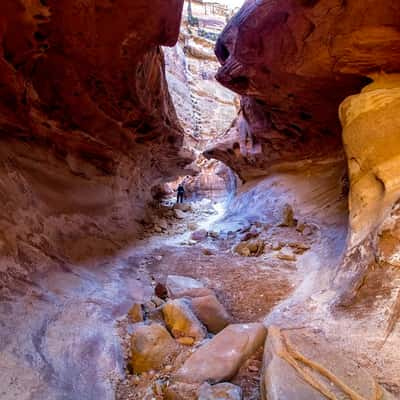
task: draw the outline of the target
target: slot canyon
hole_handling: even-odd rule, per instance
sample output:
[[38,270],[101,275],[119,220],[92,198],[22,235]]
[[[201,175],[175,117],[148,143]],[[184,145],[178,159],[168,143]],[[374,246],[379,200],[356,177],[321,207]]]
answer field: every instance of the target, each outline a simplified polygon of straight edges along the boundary
[[[400,394],[400,1],[394,0],[0,0],[0,400],[396,400]],[[176,201],[183,186],[183,202]]]

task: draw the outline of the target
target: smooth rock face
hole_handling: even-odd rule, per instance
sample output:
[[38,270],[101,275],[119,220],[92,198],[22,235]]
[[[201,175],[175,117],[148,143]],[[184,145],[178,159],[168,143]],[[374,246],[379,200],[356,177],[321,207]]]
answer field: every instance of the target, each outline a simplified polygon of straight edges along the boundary
[[[367,76],[375,72],[393,73],[400,71],[400,37],[398,29],[400,17],[400,3],[394,0],[368,0],[361,3],[357,0],[341,2],[335,0],[303,1],[288,0],[269,2],[249,0],[229,23],[220,37],[216,46],[216,54],[222,66],[216,77],[224,85],[242,95],[242,112],[232,133],[208,150],[206,156],[224,161],[246,181],[264,174],[272,165],[284,162],[326,157],[341,149],[341,129],[337,113],[340,103],[348,96],[359,92],[370,80]],[[326,40],[327,36],[335,39]]]
[[244,362],[256,351],[263,345],[266,335],[266,330],[262,324],[255,323],[249,324],[240,324],[230,325],[208,342],[197,350],[193,354],[178,371],[174,377],[177,381],[187,383],[202,383],[207,381],[211,383],[215,383],[230,379],[234,376]]
[[217,384],[212,386],[205,382],[199,389],[199,393],[198,400],[242,400],[242,392],[241,388],[237,386],[230,383],[223,383]]
[[201,322],[207,327],[208,331],[215,334],[218,333],[226,327],[231,322],[232,318],[225,309],[223,305],[219,302],[215,295],[210,295],[208,296],[198,297],[192,298],[191,303],[194,312]]
[[172,335],[176,338],[190,338],[194,341],[199,341],[205,338],[207,334],[207,332],[205,328],[195,315],[190,306],[190,301],[186,299],[169,300],[163,307],[162,310],[165,322]]
[[136,327],[131,338],[131,364],[132,368],[135,373],[142,373],[153,369],[156,370],[167,363],[169,359],[177,350],[177,345],[167,330],[162,325],[155,323],[149,325],[141,324]]
[[378,398],[389,399],[388,395],[369,374],[356,363],[347,359],[335,349],[330,346],[322,338],[308,337],[303,334],[283,333],[275,327],[270,326],[264,352],[264,364],[261,383],[263,400],[290,400],[294,399],[305,400],[323,400],[327,398],[340,398],[344,395],[351,395],[355,398],[377,398],[376,393],[380,393]]

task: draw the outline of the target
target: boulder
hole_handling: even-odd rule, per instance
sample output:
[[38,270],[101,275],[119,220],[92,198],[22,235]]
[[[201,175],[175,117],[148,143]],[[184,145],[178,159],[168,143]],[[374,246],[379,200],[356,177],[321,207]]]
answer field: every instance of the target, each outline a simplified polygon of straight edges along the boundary
[[193,312],[190,306],[190,299],[177,299],[168,301],[163,307],[162,310],[165,322],[172,335],[176,338],[191,338],[195,341],[199,341],[205,338],[207,334],[206,329]]
[[245,361],[249,358],[263,345],[266,335],[266,328],[260,323],[252,323],[250,324],[235,324],[227,327],[208,342],[197,350],[191,355],[177,372],[174,377],[175,381],[191,384],[207,382],[212,383],[216,383],[228,380],[234,376]]
[[344,357],[341,352],[334,348],[321,337],[312,334],[290,331],[283,333],[276,327],[270,327],[264,351],[263,368],[261,383],[262,400],[324,400],[331,398],[373,399],[378,398],[388,400],[392,398],[375,380],[368,372],[361,368],[359,364]]
[[205,287],[202,282],[189,277],[180,276],[176,275],[170,275],[167,277],[166,284],[167,290],[170,298],[173,299],[184,297],[200,297],[209,295],[214,293],[211,290]]
[[198,400],[242,400],[242,392],[241,388],[237,386],[230,383],[223,383],[212,385],[205,383],[199,388],[198,396]]
[[193,298],[192,299],[192,307],[194,312],[200,321],[207,327],[208,331],[215,334],[218,333],[226,327],[231,321],[231,317],[225,309],[223,305],[218,301],[217,297],[213,293],[211,295]]
[[198,400],[198,393],[199,385],[193,384],[188,384],[180,382],[172,382],[167,387],[164,394],[165,396],[165,400]]
[[170,358],[176,353],[178,346],[167,330],[161,325],[157,323],[153,323],[149,325],[143,324],[138,324],[135,328],[131,337],[131,355],[130,364],[134,373],[138,374],[152,370],[156,370],[167,364]]
[[207,230],[203,229],[195,231],[191,235],[191,240],[200,241],[202,241],[206,239],[208,235],[208,234]]

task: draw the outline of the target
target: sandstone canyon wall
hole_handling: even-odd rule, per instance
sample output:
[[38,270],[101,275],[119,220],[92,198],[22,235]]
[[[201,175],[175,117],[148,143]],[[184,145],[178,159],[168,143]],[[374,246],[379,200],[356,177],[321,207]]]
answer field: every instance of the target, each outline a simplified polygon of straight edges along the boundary
[[214,52],[216,38],[222,31],[232,11],[229,7],[221,7],[220,13],[201,2],[192,1],[190,13],[187,1],[184,5],[184,15],[178,42],[174,48],[165,48],[167,80],[173,101],[185,133],[185,147],[193,149],[196,154],[196,168],[198,172],[197,176],[191,177],[187,176],[184,180],[187,193],[191,196],[203,196],[224,195],[235,191],[236,177],[224,164],[216,160],[208,160],[202,155],[203,151],[228,131],[236,118],[239,106],[238,96],[218,83],[215,78],[219,64]]
[[[286,205],[290,204],[300,225],[313,226],[319,236],[309,253],[296,262],[300,286],[266,317],[266,325],[275,324],[291,329],[312,325],[349,357],[367,366],[383,385],[394,393],[399,394],[398,339],[400,312],[398,206],[399,197],[398,176],[399,139],[400,3],[392,0],[382,1],[332,0],[302,1],[298,0],[266,1],[248,0],[227,26],[216,44],[216,53],[221,65],[216,78],[223,84],[241,95],[241,110],[236,124],[204,153],[206,157],[219,159],[232,168],[246,183],[233,203],[225,221],[228,225],[244,219],[269,223],[271,232],[279,229]],[[283,370],[271,364],[264,386],[264,397],[271,400],[279,392],[283,398],[289,398],[295,379],[288,385],[279,381]]]
[[178,39],[183,1],[120,1],[116,3],[112,1],[5,0],[0,3],[0,178],[1,270],[0,285],[5,292],[10,279],[27,279],[29,273],[55,266],[66,268],[70,261],[93,257],[121,248],[133,239],[153,185],[183,174],[183,168],[193,160],[191,154],[182,150],[183,133],[170,98],[165,77],[163,53],[159,46],[173,46]]
[[[377,227],[390,212],[398,197],[395,174],[397,154],[397,139],[398,81],[397,74],[400,70],[400,4],[389,0],[383,3],[371,0],[365,2],[325,0],[308,2],[291,0],[281,1],[253,1],[249,0],[229,23],[217,42],[216,53],[221,65],[216,78],[223,84],[241,95],[241,111],[236,126],[217,144],[205,152],[205,156],[220,159],[236,171],[244,181],[250,181],[278,170],[300,171],[310,165],[335,163],[342,169],[342,177],[336,181],[343,193],[347,192],[347,162],[350,182],[350,229],[346,256],[339,269],[338,286],[353,297],[374,257],[375,251],[371,250],[377,238]],[[339,105],[350,96],[341,106],[341,122],[338,118]],[[358,245],[368,237],[368,244],[364,247]],[[343,139],[340,121],[344,126]],[[360,95],[356,95],[369,83]]]

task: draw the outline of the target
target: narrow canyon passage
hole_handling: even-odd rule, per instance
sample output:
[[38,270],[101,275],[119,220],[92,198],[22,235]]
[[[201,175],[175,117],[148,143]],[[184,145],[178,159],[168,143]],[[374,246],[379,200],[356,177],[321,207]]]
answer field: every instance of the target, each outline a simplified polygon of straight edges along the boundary
[[400,3],[395,0],[168,0],[0,0],[0,400],[400,400],[400,186],[398,176],[400,158]]

